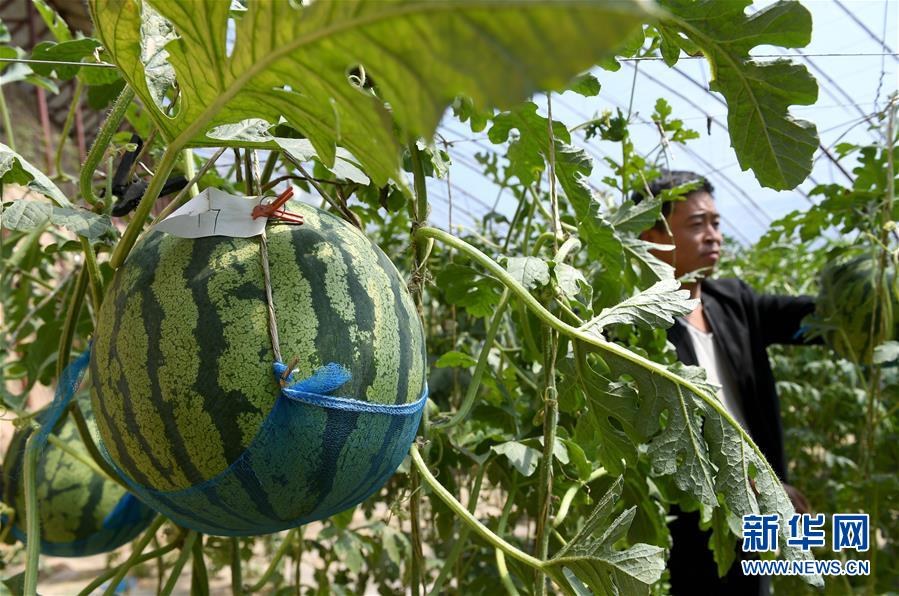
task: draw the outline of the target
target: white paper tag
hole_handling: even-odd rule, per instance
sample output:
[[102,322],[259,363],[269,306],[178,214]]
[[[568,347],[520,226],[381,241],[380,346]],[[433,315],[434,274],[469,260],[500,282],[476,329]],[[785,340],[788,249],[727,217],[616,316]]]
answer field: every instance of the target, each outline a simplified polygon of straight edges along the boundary
[[232,195],[218,189],[208,188],[186,203],[156,225],[155,229],[183,238],[196,238],[212,236],[249,237],[261,234],[267,222],[267,217],[252,218],[252,210],[262,201],[262,197],[249,197]]

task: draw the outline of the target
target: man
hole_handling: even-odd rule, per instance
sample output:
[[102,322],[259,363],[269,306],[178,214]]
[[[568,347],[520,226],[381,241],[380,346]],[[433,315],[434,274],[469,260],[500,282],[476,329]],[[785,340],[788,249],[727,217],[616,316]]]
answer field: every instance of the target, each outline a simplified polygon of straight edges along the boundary
[[[744,282],[736,279],[711,280],[707,278],[719,261],[723,239],[719,229],[720,217],[712,196],[713,189],[707,180],[692,172],[673,171],[665,173],[648,186],[652,196],[695,181],[698,185],[681,200],[664,202],[662,212],[668,227],[661,221],[640,235],[642,239],[660,244],[674,244],[673,251],[654,251],[657,257],[673,266],[677,278],[701,270],[702,280],[682,284],[700,304],[696,309],[668,330],[668,339],[676,348],[678,359],[685,364],[703,366],[711,382],[721,386],[718,396],[726,408],[751,436],[779,476],[797,511],[808,512],[808,503],[798,490],[788,485],[779,404],[766,347],[775,343],[790,344],[803,343],[799,333],[801,319],[814,310],[813,298],[758,295]],[[683,512],[675,507],[671,513],[678,517],[670,525],[673,542],[669,563],[672,594],[769,594],[769,578],[743,575],[739,560],[742,554],[738,546],[737,559],[724,578],[718,578],[716,565],[708,548],[709,533],[698,530],[699,516],[697,512]],[[644,196],[638,192],[631,197],[638,203]]]

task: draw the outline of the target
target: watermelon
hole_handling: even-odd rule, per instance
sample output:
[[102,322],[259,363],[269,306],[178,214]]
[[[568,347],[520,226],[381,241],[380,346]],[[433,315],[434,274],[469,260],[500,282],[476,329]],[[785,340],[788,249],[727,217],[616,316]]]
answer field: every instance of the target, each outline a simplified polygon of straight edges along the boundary
[[[880,343],[897,337],[897,322],[894,315],[899,314],[899,299],[895,286],[895,270],[888,264],[884,299],[878,303],[877,294],[877,277],[880,271],[879,256],[876,252],[853,252],[833,259],[821,270],[819,278],[819,294],[812,326],[840,356],[867,364],[871,362],[874,348]],[[872,342],[872,323],[877,331]]]
[[299,383],[283,392],[270,336],[259,238],[207,237],[187,240],[151,230],[134,248],[109,287],[101,309],[91,357],[92,396],[103,444],[111,461],[141,498],[179,524],[210,534],[238,536],[274,532],[331,515],[359,503],[380,488],[402,462],[415,435],[426,396],[426,365],[424,335],[417,311],[401,275],[383,252],[356,228],[326,212],[297,203],[290,208],[305,217],[305,225],[268,225],[267,240],[273,302],[283,360],[297,363],[288,384]]
[[[94,555],[112,550],[130,541],[147,528],[156,513],[115,482],[99,475],[87,464],[51,443],[44,448],[38,460],[36,479],[36,486],[41,533],[40,550],[43,555],[73,557]],[[3,501],[13,507],[16,512],[11,530],[14,537],[23,542],[27,539],[25,532],[24,458],[25,445],[34,430],[29,426],[18,430],[14,435],[3,464]],[[53,433],[74,451],[90,459],[88,452],[81,440],[74,421],[67,418]],[[79,400],[89,422],[91,418],[89,399]],[[45,410],[38,414],[38,421],[44,417]]]

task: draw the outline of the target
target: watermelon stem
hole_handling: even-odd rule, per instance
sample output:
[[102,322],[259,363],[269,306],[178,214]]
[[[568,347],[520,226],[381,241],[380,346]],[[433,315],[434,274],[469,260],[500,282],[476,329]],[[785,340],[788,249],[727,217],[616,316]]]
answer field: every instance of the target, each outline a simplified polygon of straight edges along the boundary
[[[276,571],[280,562],[293,544],[296,535],[303,527],[290,529],[273,555],[268,567],[259,579],[245,590],[250,593],[260,591],[264,586],[272,577]],[[302,535],[299,539],[302,540]]]
[[[170,596],[174,589],[184,567],[188,559],[192,556],[194,543],[197,538],[197,531],[189,531],[181,548],[181,552],[174,565],[160,596]],[[114,583],[110,585],[110,589],[114,589],[117,584]],[[104,594],[104,596],[112,596],[112,594]]]
[[39,516],[36,483],[36,475],[38,459],[41,450],[36,448],[37,438],[38,433],[32,433],[26,441],[26,447],[24,465],[24,478],[26,533],[27,537],[26,550],[26,567],[24,581],[24,595],[29,596],[34,596],[36,592],[40,552],[40,520]]
[[[141,555],[158,530],[166,520],[165,516],[159,515],[153,521],[142,537],[133,544],[132,548],[132,552],[128,559],[117,569],[115,574],[112,578],[103,596],[113,596],[117,588],[129,569],[138,564]],[[85,589],[79,596],[85,596],[93,591],[94,587],[89,590]]]
[[536,569],[541,569],[545,568],[545,562],[517,548],[497,535],[484,525],[459,502],[432,474],[422,458],[417,445],[413,444],[410,451],[411,457],[417,471],[428,486],[456,515],[459,519],[494,547],[522,563]]
[[[122,91],[116,100],[111,111],[101,126],[96,138],[89,151],[82,166],[79,181],[81,196],[86,202],[92,205],[99,203],[100,199],[94,195],[92,186],[94,174],[102,160],[104,154],[125,115],[135,95],[133,88],[126,84]],[[113,199],[110,193],[104,198],[112,203]]]
[[158,548],[148,553],[143,554],[133,560],[129,559],[120,565],[109,569],[97,577],[80,592],[78,596],[86,596],[92,593],[100,586],[116,574],[123,568],[127,569],[150,560],[155,559],[161,560],[162,557],[176,548],[178,544],[177,539],[163,547]]

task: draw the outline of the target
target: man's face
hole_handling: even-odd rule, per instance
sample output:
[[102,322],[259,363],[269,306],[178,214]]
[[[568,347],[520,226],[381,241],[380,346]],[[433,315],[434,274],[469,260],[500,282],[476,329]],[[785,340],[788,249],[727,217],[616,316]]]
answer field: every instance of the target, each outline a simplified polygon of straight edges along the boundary
[[667,232],[653,228],[643,233],[642,237],[646,240],[661,244],[674,244],[674,251],[653,251],[653,254],[675,268],[675,275],[679,277],[702,268],[714,268],[720,257],[722,238],[719,228],[720,215],[715,207],[714,201],[710,194],[704,191],[698,191],[689,194],[685,200],[671,203],[671,211],[667,219],[672,236],[668,236]]

